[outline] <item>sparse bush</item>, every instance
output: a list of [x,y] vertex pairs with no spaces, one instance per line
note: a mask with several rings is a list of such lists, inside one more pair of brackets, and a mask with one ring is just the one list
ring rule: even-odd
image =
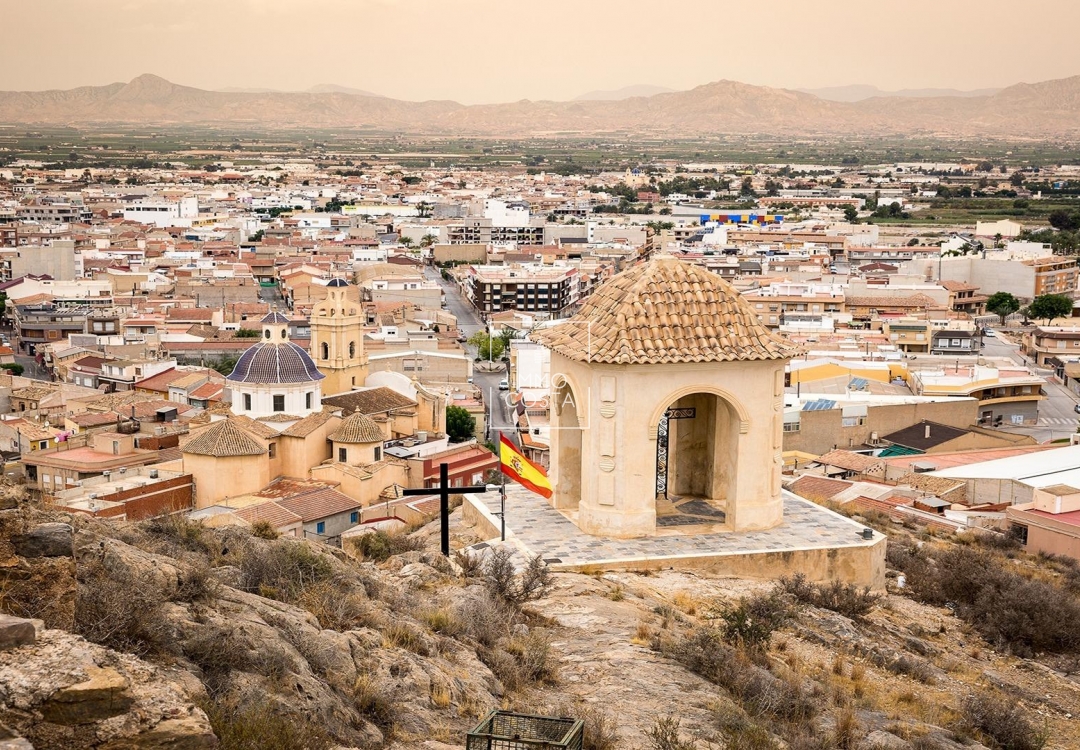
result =
[[145,522],[143,528],[153,536],[172,543],[181,549],[202,554],[209,554],[213,551],[214,545],[207,533],[206,527],[199,521],[192,521],[184,513],[176,513],[157,517]]
[[205,702],[201,704],[219,741],[219,750],[294,750],[299,747],[308,750],[327,750],[335,744],[324,730],[301,714],[283,715],[268,702],[243,706],[234,703]]
[[210,566],[204,563],[190,565],[182,572],[174,600],[186,602],[205,601],[214,597],[218,589],[218,584],[212,574]]
[[162,608],[166,601],[166,595],[151,572],[137,573],[123,566],[109,571],[99,561],[78,569],[78,583],[75,607],[75,632],[93,642],[118,650],[142,655],[168,650],[170,643],[167,624],[162,614]]
[[483,559],[481,555],[477,553],[470,552],[466,550],[458,550],[454,552],[454,561],[461,567],[462,575],[466,578],[477,578],[482,576],[483,572]]
[[742,712],[726,710],[718,713],[717,718],[719,726],[719,733],[724,742],[724,750],[779,750],[779,746],[772,734],[764,727],[748,720]]
[[511,638],[506,645],[505,650],[514,657],[524,682],[554,684],[557,680],[557,670],[556,661],[552,653],[550,636],[538,629],[531,629],[527,634]]
[[1069,653],[1080,649],[1080,633],[1072,624],[1080,620],[1080,600],[1070,592],[1047,582],[1029,579],[1004,566],[998,556],[983,550],[964,548],[953,548],[932,559],[918,551],[900,548],[889,553],[889,562],[907,574],[910,594],[920,601],[939,606],[952,603],[960,617],[971,624],[990,642],[1025,657],[1036,652]]
[[377,529],[352,538],[349,542],[355,554],[365,560],[376,562],[382,562],[393,556],[406,552],[419,550],[423,548],[423,540],[403,534],[393,534]]
[[445,608],[426,609],[419,617],[432,632],[451,637],[455,637],[466,632],[466,626],[453,612]]
[[620,739],[617,720],[612,716],[604,712],[603,708],[597,705],[577,706],[572,713],[564,711],[559,715],[573,715],[583,721],[583,750],[616,750]]
[[741,597],[735,606],[723,609],[720,614],[724,624],[722,630],[724,638],[752,650],[764,650],[768,645],[773,632],[783,626],[792,618],[794,613],[790,597],[778,587],[767,594],[759,594],[749,597]]
[[393,727],[395,717],[398,711],[397,706],[398,700],[396,694],[384,685],[380,684],[378,678],[369,673],[359,675],[353,687],[353,700],[357,710],[362,716],[381,728],[386,729]]
[[429,655],[429,651],[422,634],[409,624],[399,620],[394,620],[383,630],[384,646],[401,648],[423,656]]
[[501,547],[492,551],[486,560],[483,567],[484,575],[487,586],[493,595],[510,604],[517,606],[529,601],[541,598],[547,593],[551,584],[551,574],[539,555],[532,557],[521,572],[517,574],[512,558],[513,552],[508,547]]
[[803,574],[797,574],[789,578],[785,577],[780,579],[780,586],[797,601],[804,604],[833,611],[854,620],[860,620],[870,613],[882,597],[872,593],[868,587],[861,589],[851,584],[844,584],[836,580],[828,584],[817,584],[808,582]]
[[815,705],[798,682],[781,678],[756,665],[744,654],[726,644],[720,631],[707,627],[696,627],[685,637],[674,639],[656,639],[657,646],[692,671],[725,689],[739,700],[751,715],[764,715],[790,722],[809,720],[815,714]]
[[976,730],[987,738],[995,750],[1040,750],[1046,745],[1048,738],[1047,729],[1035,726],[1029,719],[1028,714],[1016,701],[996,693],[986,692],[967,697],[961,706],[964,727]]
[[182,647],[184,655],[204,673],[204,682],[212,683],[216,679],[224,676],[233,671],[248,671],[252,669],[252,661],[250,647],[238,637],[233,629],[215,625],[203,628],[194,636],[183,642]]
[[251,531],[252,536],[263,539],[270,540],[274,540],[279,538],[280,534],[270,522],[265,520],[260,520],[251,525]]
[[674,717],[667,716],[656,718],[654,724],[646,733],[651,743],[653,750],[697,750],[697,742],[692,739],[683,740],[680,736],[680,720]]
[[326,556],[315,551],[304,541],[283,541],[250,543],[240,552],[241,589],[263,596],[292,603],[298,602],[304,591],[315,584],[332,578],[335,573],[333,565]]
[[299,597],[298,604],[315,616],[322,628],[342,632],[372,624],[371,608],[365,597],[347,582],[332,579],[315,583],[305,588]]

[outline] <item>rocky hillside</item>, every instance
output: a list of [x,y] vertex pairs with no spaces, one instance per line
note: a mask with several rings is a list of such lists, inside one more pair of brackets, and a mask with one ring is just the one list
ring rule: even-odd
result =
[[61,91],[0,92],[0,123],[71,125],[109,123],[164,126],[172,124],[255,125],[261,127],[335,127],[386,130],[411,133],[504,136],[619,133],[664,134],[677,137],[722,133],[811,134],[926,134],[1045,137],[1075,134],[1080,126],[1080,76],[1034,84],[1019,84],[992,94],[976,96],[874,97],[854,102],[829,100],[808,93],[725,81],[709,83],[690,90],[604,100],[533,101],[467,106],[450,101],[409,102],[333,88],[310,92],[210,91],[178,85],[152,75],[142,75],[129,82]]
[[[500,707],[586,718],[586,750],[728,748],[750,749],[1069,748],[1080,746],[1077,644],[1059,628],[1031,638],[1047,618],[1066,618],[1078,603],[1068,587],[1080,578],[1069,565],[981,547],[964,547],[890,527],[897,552],[890,559],[920,583],[881,597],[844,587],[822,588],[794,580],[776,586],[679,572],[552,575],[502,553],[450,562],[438,556],[429,528],[408,537],[371,536],[353,555],[304,542],[235,530],[215,531],[176,519],[112,526],[35,509],[9,487],[0,532],[0,632],[0,748],[271,748],[424,748],[438,750],[464,745],[464,732],[489,710]],[[1027,622],[985,617],[973,598],[953,594],[939,606],[944,567],[975,563],[1007,600],[996,603],[1002,613],[1026,612]],[[1019,610],[1013,585],[1035,585]],[[456,525],[455,543],[471,542],[469,528]]]

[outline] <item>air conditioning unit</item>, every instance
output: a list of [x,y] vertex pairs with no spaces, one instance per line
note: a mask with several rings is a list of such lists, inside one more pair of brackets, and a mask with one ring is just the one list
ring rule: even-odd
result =
[[151,469],[149,472],[149,478],[153,479],[157,479],[159,475],[157,469]]

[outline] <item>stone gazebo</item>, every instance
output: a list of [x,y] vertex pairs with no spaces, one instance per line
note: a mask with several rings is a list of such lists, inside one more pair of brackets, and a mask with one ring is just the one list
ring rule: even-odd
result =
[[625,538],[680,532],[761,530],[776,526],[784,518],[781,491],[784,367],[797,348],[763,326],[749,304],[721,277],[695,265],[663,255],[617,275],[598,288],[573,318],[533,333],[531,337],[551,350],[551,469],[555,505],[589,535]]

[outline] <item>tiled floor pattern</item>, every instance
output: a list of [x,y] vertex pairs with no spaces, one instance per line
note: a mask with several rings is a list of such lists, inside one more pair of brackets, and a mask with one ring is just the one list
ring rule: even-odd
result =
[[[717,531],[696,534],[676,533],[667,528],[664,535],[626,540],[597,538],[581,532],[568,518],[550,506],[545,499],[515,485],[507,484],[507,535],[512,535],[533,554],[540,554],[548,563],[571,565],[659,558],[693,557],[816,548],[851,547],[873,544],[881,536],[876,533],[871,541],[862,537],[863,525],[788,493],[784,493],[784,523],[769,531],[741,532]],[[486,503],[492,514],[499,512],[499,497],[496,492],[472,496]]]

